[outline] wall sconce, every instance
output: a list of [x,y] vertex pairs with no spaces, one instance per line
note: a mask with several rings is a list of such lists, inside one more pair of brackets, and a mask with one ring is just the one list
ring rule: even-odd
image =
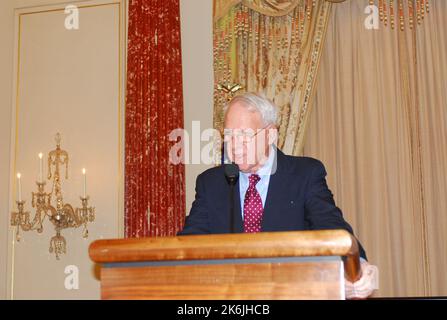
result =
[[[43,161],[41,152],[39,155],[39,172],[37,184],[37,192],[32,192],[32,206],[36,211],[33,220],[30,222],[30,213],[25,210],[25,202],[22,198],[21,185],[21,174],[17,174],[18,189],[17,212],[11,212],[11,225],[17,227],[16,232],[16,239],[20,242],[20,228],[24,231],[30,231],[35,230],[39,233],[43,233],[43,222],[47,216],[54,226],[57,235],[51,237],[49,251],[51,253],[55,253],[56,259],[60,260],[60,254],[66,253],[66,240],[61,234],[61,230],[68,228],[77,228],[83,225],[83,237],[87,239],[88,235],[87,223],[95,220],[95,208],[88,205],[89,196],[86,193],[86,172],[83,168],[83,194],[80,198],[82,206],[75,209],[68,203],[64,203],[63,199],[61,183],[61,166],[65,165],[65,179],[68,179],[68,166],[69,158],[68,153],[60,148],[61,138],[59,132],[56,135],[56,149],[52,151],[48,154],[48,180],[53,179],[53,184],[50,194],[44,191],[46,183],[43,178]],[[55,205],[51,205],[54,198]]]

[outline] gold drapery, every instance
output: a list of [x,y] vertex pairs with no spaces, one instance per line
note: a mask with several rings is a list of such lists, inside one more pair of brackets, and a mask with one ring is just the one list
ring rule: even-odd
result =
[[330,19],[326,41],[322,56],[313,109],[303,154],[321,159],[327,167],[329,187],[333,190],[336,201],[363,244],[372,263],[378,265],[380,272],[380,289],[377,296],[447,296],[447,213],[447,68],[447,31],[444,26],[447,13],[447,0],[430,0],[432,10],[419,27],[402,31],[381,26],[379,30],[368,30],[362,26],[365,18],[364,8],[369,4],[368,0],[357,0],[334,6]]
[[215,79],[214,102],[214,128],[221,130],[223,125],[223,107],[231,94],[220,88],[225,87],[228,91],[238,85],[242,86],[244,91],[262,92],[276,103],[280,110],[278,146],[287,154],[298,154],[302,151],[303,140],[310,108],[310,100],[312,95],[325,36],[327,23],[331,7],[330,3],[324,0],[299,0],[293,1],[265,0],[225,1],[215,0],[214,15],[214,75]]
[[[306,1],[310,4],[314,5],[317,0],[214,0],[213,15],[215,22],[221,18],[226,15],[231,8],[240,3],[264,15],[273,16],[282,16],[291,13],[295,9],[297,5]],[[338,3],[346,0],[325,0],[328,2]]]
[[264,15],[271,16],[282,16],[288,14],[295,9],[298,4],[304,1],[298,0],[215,0],[214,5],[214,19],[217,20],[221,18],[228,13],[231,8],[240,3],[247,7],[260,13]]

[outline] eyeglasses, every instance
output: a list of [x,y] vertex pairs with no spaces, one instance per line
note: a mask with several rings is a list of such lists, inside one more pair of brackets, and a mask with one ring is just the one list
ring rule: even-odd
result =
[[254,130],[255,129],[224,129],[224,136],[225,140],[227,140],[233,138],[241,140],[244,142],[250,142],[261,132],[269,126],[270,125],[267,125],[263,127],[263,128]]

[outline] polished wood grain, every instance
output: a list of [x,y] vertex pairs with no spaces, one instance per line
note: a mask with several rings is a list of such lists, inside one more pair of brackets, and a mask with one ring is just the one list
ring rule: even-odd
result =
[[200,300],[215,299],[219,300],[238,299],[342,299],[343,289],[340,279],[342,267],[341,261],[325,261],[327,262],[278,263],[244,264],[153,267],[103,268],[101,276],[102,290],[102,299],[191,299]]
[[89,246],[89,253],[92,260],[97,263],[179,260],[216,259],[276,257],[330,256],[343,256],[345,260],[345,275],[348,280],[355,281],[359,279],[361,275],[358,246],[357,242],[353,236],[344,230],[322,230],[318,231],[276,232],[270,232],[251,234],[246,233],[234,234],[204,235],[134,239],[97,240]]

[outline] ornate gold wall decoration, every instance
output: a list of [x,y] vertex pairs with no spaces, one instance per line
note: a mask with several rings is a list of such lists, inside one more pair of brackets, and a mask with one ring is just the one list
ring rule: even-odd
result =
[[[18,210],[11,213],[11,225],[16,227],[16,240],[20,242],[20,229],[27,231],[37,230],[38,233],[42,233],[44,220],[47,217],[54,226],[56,235],[51,238],[49,249],[50,253],[55,253],[57,259],[60,260],[60,255],[66,253],[66,240],[61,234],[62,230],[68,228],[77,228],[83,225],[83,237],[87,239],[88,235],[87,223],[95,220],[95,207],[89,207],[88,201],[90,197],[86,194],[85,169],[83,169],[84,179],[84,190],[83,194],[80,198],[81,202],[81,207],[74,209],[71,204],[64,202],[63,198],[61,180],[61,172],[63,167],[65,167],[65,179],[68,179],[68,170],[69,156],[67,151],[61,149],[60,145],[61,141],[59,132],[56,136],[56,149],[48,153],[48,180],[53,179],[52,188],[50,192],[45,192],[45,187],[46,183],[43,178],[41,168],[37,183],[37,192],[32,192],[32,206],[36,211],[32,222],[30,219],[30,212],[25,210],[25,202],[21,196],[21,177],[18,173],[18,200],[16,201]],[[51,205],[54,199],[55,204]]]

